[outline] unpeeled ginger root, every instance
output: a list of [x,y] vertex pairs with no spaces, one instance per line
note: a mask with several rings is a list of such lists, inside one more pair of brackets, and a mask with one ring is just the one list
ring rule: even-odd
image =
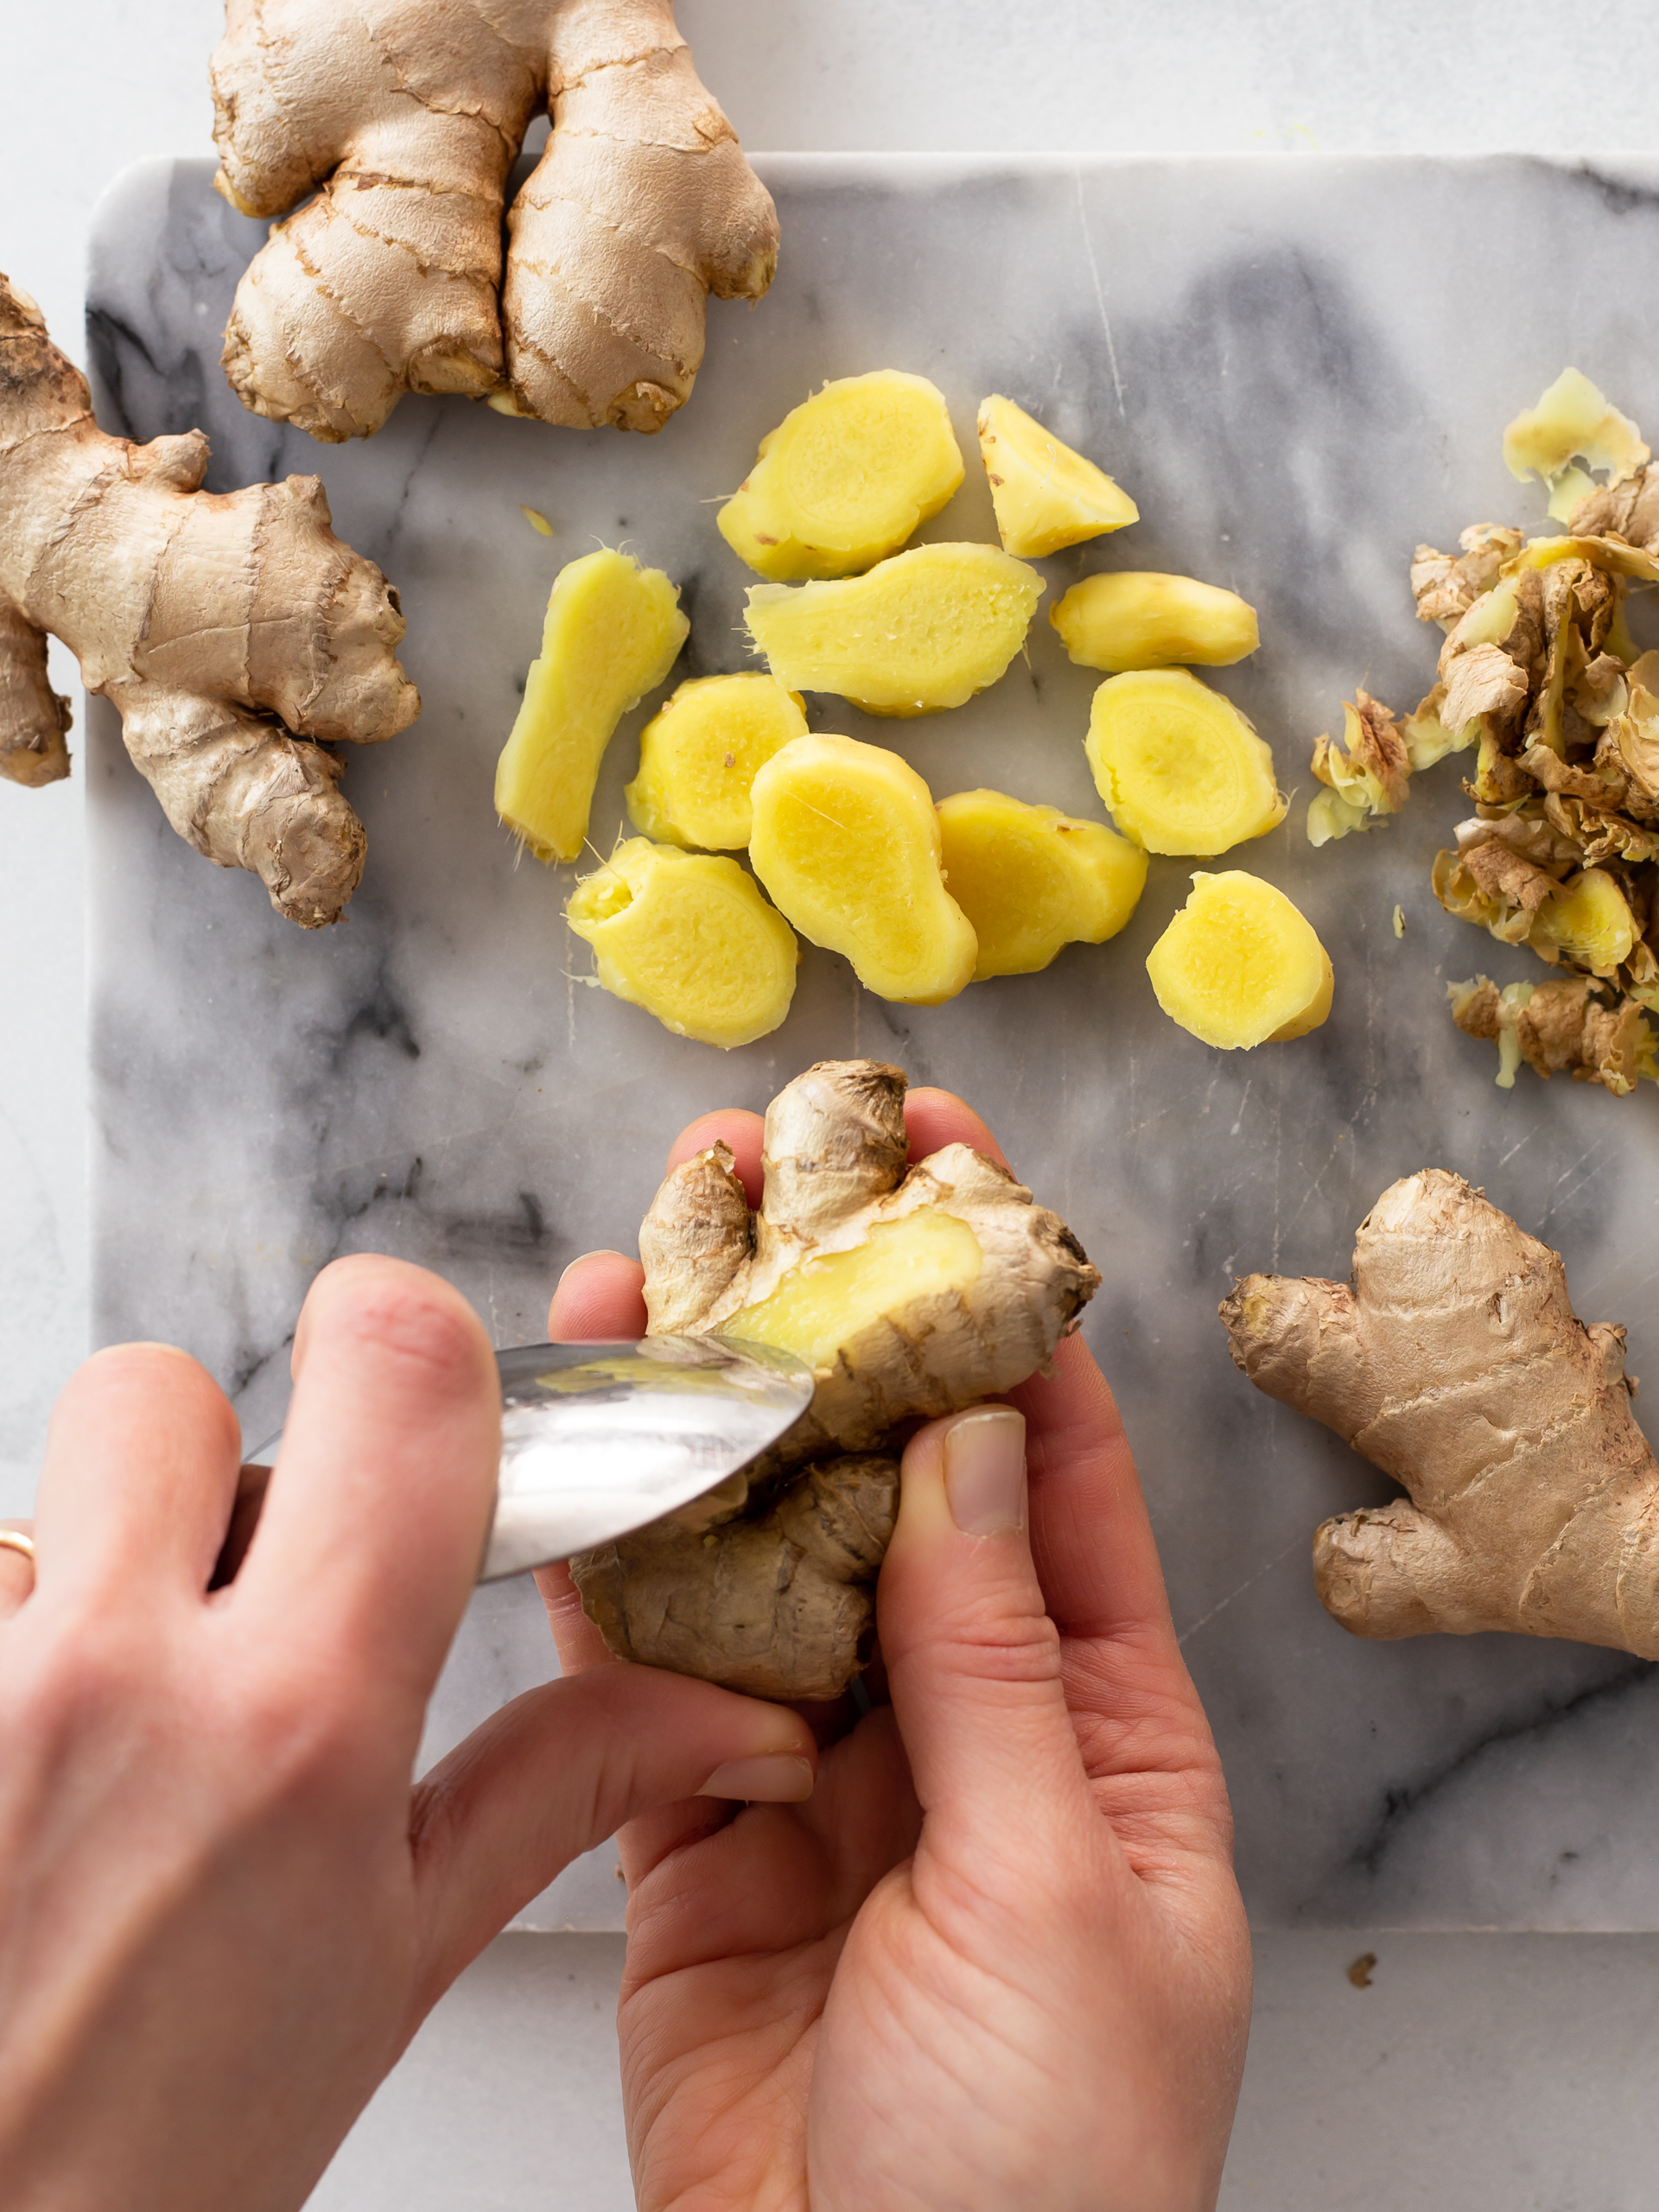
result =
[[1332,1008],[1334,979],[1331,962],[1311,925],[1282,892],[1243,871],[1193,874],[1193,892],[1155,944],[1145,964],[1160,1005],[1169,1017],[1207,1045],[1227,1050],[1250,1049],[1262,1043],[1290,1041],[1323,1024]]
[[1148,861],[1143,850],[1102,823],[1069,817],[1051,806],[1029,804],[997,791],[982,789],[951,795],[938,805],[945,881],[976,932],[978,950],[973,980],[1035,972],[1047,967],[1065,945],[1072,942],[1102,943],[1117,933],[1129,919],[1145,885]]
[[1241,711],[1183,668],[1127,673],[1108,679],[1095,693],[1085,749],[1097,788],[1120,829],[1153,854],[1211,857],[1270,831],[1283,817],[1288,804],[1277,791],[1272,753]]
[[660,570],[645,569],[621,552],[604,548],[565,565],[554,582],[544,620],[541,656],[531,663],[521,708],[497,764],[494,796],[497,814],[505,824],[543,861],[576,860],[586,839],[593,796],[606,748],[620,717],[666,679],[690,628],[675,586]]
[[1320,1600],[1344,1628],[1367,1638],[1505,1630],[1586,1642],[1659,1658],[1659,1464],[1633,1418],[1622,1326],[1580,1323],[1572,1309],[1561,1259],[1454,1173],[1427,1168],[1384,1192],[1357,1232],[1351,1284],[1254,1274],[1241,1280],[1220,1310],[1236,1365],[1267,1395],[1325,1424],[1405,1489],[1410,1500],[1326,1521],[1313,1538],[1314,1579]]
[[570,1561],[584,1606],[616,1654],[779,1700],[838,1696],[867,1656],[875,1572],[891,1535],[897,1499],[896,1430],[1015,1387],[1045,1363],[1100,1282],[1070,1230],[1002,1169],[960,1143],[908,1165],[902,1071],[874,1062],[822,1063],[785,1088],[766,1112],[762,1206],[753,1215],[728,1148],[718,1144],[671,1171],[639,1231],[651,1332],[721,1335],[792,1351],[814,1369],[813,1405],[772,1454],[681,1513]]
[[1237,594],[1192,578],[1160,573],[1125,571],[1095,575],[1071,587],[1052,609],[1049,619],[1074,664],[1116,672],[1162,668],[1176,664],[1228,665],[1255,652],[1260,641],[1256,611]]
[[760,768],[785,744],[808,732],[802,701],[765,674],[747,672],[688,679],[641,732],[639,771],[624,795],[633,825],[649,838],[691,848],[728,851],[747,847],[752,827],[751,785]]
[[1054,437],[1014,401],[995,394],[981,404],[976,429],[1003,550],[1021,558],[1039,558],[1138,520],[1135,502],[1103,471]]
[[837,582],[752,587],[747,594],[747,622],[751,637],[778,682],[789,690],[837,693],[871,714],[908,717],[958,706],[1001,677],[1022,645],[1046,582],[1037,572],[995,548],[974,543],[919,546],[881,562],[864,575]]
[[828,383],[761,440],[756,466],[715,518],[722,537],[751,568],[775,582],[841,578],[861,572],[903,547],[920,524],[939,512],[962,483],[965,470],[943,395],[927,378],[887,369]]

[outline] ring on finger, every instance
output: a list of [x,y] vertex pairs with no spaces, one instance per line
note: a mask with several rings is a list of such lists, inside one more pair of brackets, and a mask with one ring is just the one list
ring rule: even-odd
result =
[[9,1549],[16,1552],[28,1560],[33,1570],[36,1560],[36,1548],[32,1536],[25,1531],[0,1527],[0,1549]]

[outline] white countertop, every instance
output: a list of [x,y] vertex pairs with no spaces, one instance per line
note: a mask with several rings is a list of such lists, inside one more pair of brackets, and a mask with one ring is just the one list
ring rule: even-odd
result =
[[[1364,13],[1298,0],[682,0],[680,19],[704,75],[752,149],[1611,152],[1653,146],[1659,16],[1638,0],[1599,0],[1565,19],[1541,0],[1469,0],[1458,10],[1408,0]],[[1260,1944],[1257,2022],[1224,2204],[1286,2211],[1646,2212],[1658,2129],[1648,2058],[1659,2000],[1659,1937],[1376,1936],[1373,1986],[1357,1990],[1345,1975],[1355,1938],[1273,1935]],[[315,2202],[354,2212],[550,2205],[604,2212],[629,2204],[609,2020],[620,1941],[595,1936],[505,1938],[448,1999],[365,2120]],[[86,1344],[82,784],[41,791],[0,789],[0,925],[11,951],[3,989],[6,1081],[0,1096],[0,1512],[25,1508],[51,1400]],[[59,343],[80,358],[84,243],[92,205],[118,170],[144,156],[209,152],[206,60],[219,29],[215,0],[86,1],[67,35],[60,12],[16,10],[7,29],[8,124],[0,140],[0,266],[40,300]],[[56,658],[58,688],[73,690],[73,664]]]

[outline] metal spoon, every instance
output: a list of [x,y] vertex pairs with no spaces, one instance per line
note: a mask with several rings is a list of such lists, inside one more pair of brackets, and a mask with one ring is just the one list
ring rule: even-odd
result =
[[[778,1440],[811,1402],[812,1370],[789,1353],[709,1338],[658,1336],[634,1342],[526,1346],[498,1352],[503,1402],[502,1449],[494,1514],[477,1580],[501,1580],[630,1533],[697,1497],[736,1471]],[[279,1431],[242,1470],[230,1524],[210,1587],[231,1581],[252,1538],[282,1436]]]

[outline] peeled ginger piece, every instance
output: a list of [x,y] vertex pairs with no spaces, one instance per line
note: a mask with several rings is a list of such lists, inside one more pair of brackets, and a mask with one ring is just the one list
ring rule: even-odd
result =
[[882,562],[864,576],[837,582],[752,587],[747,594],[747,627],[777,682],[790,690],[838,693],[871,714],[910,716],[958,706],[999,678],[1020,648],[1046,582],[1037,572],[997,549],[977,543],[940,543],[916,548]]
[[1260,643],[1256,611],[1237,594],[1188,577],[1150,572],[1119,572],[1092,575],[1067,590],[1049,617],[1074,664],[1116,672],[1160,668],[1178,664],[1227,665],[1251,654]]
[[1224,1049],[1249,1049],[1266,1041],[1288,1041],[1321,1025],[1332,1003],[1334,971],[1312,925],[1283,892],[1246,873],[1237,870],[1192,875],[1193,891],[1153,949],[1145,964],[1160,1004],[1171,1019],[1205,1043]]
[[682,846],[721,850],[747,848],[751,828],[750,786],[758,770],[782,745],[807,732],[802,701],[765,674],[748,672],[690,679],[680,685],[641,733],[639,771],[624,795],[632,824],[647,837]]
[[644,1007],[676,1034],[727,1048],[747,1043],[778,1028],[790,1009],[799,952],[793,932],[735,861],[634,838],[620,843],[605,866],[580,880],[565,912],[569,925],[594,951],[596,982],[613,995]]
[[938,804],[944,873],[950,893],[968,917],[979,943],[974,980],[1040,971],[1068,942],[1104,942],[1122,928],[1133,912],[1147,879],[1146,853],[1103,823],[1068,817],[1050,805],[1029,804],[999,792],[982,789],[952,795]]
[[902,547],[920,524],[941,510],[963,481],[964,467],[943,395],[927,378],[888,370],[833,381],[788,415],[760,443],[757,465],[716,518],[721,534],[747,564],[773,582],[838,578],[861,572]]
[[940,823],[927,785],[899,755],[843,736],[810,734],[785,746],[759,771],[753,786],[752,865],[775,906],[810,942],[844,955],[866,988],[889,1001],[935,1005],[957,995],[974,976],[977,956],[976,931],[943,882]]
[[1630,955],[1638,934],[1636,920],[1616,878],[1605,869],[1592,868],[1580,872],[1548,893],[1535,914],[1526,942],[1552,965],[1564,958],[1570,964],[1599,977],[1611,977]]
[[1567,521],[1580,501],[1596,489],[1592,477],[1576,461],[1608,472],[1608,484],[1616,485],[1636,474],[1649,461],[1649,451],[1635,423],[1611,406],[1599,389],[1577,368],[1565,368],[1534,407],[1524,410],[1505,428],[1503,457],[1512,475],[1523,481],[1535,473],[1550,490],[1549,515]]
[[1184,669],[1130,672],[1109,678],[1096,691],[1085,748],[1097,788],[1121,830],[1154,854],[1199,856],[1217,855],[1272,830],[1283,818],[1288,802],[1277,791],[1272,753],[1239,709]]
[[1096,466],[1059,442],[1013,401],[995,394],[982,403],[976,428],[1001,543],[1006,552],[1027,558],[1046,556],[1065,547],[1137,521],[1136,504]]
[[605,749],[620,718],[666,679],[690,626],[678,607],[678,589],[661,570],[645,569],[619,551],[603,549],[565,565],[555,581],[545,617],[541,656],[531,664],[522,705],[497,766],[494,795],[497,815],[543,861],[575,860],[586,839],[592,798]]

